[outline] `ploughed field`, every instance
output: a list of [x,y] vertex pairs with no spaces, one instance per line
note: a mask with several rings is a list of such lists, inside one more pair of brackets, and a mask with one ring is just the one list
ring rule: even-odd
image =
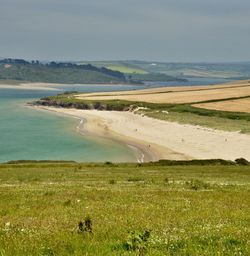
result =
[[246,80],[243,80],[221,85],[206,86],[202,86],[172,87],[167,87],[161,88],[140,90],[134,91],[121,92],[101,93],[81,94],[76,96],[78,99],[89,100],[114,100],[137,101],[151,103],[165,103],[176,104],[187,103],[202,102],[227,99],[245,97],[250,96],[250,81]]
[[185,162],[167,162],[144,164],[88,164],[66,163],[36,163],[0,164],[0,255],[250,255],[250,166],[226,162],[213,161],[203,162],[196,161],[192,164]]

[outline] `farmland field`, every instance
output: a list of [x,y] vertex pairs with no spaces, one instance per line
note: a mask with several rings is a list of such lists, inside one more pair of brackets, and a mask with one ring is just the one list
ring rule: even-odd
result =
[[193,106],[206,109],[217,110],[224,111],[237,112],[241,112],[250,113],[250,98],[245,98],[241,99],[231,100],[223,101],[219,101],[208,103],[194,104]]
[[85,94],[79,95],[76,97],[80,99],[97,100],[117,100],[137,101],[153,103],[169,103],[174,104],[187,103],[200,102],[230,98],[234,98],[241,97],[250,96],[250,84],[248,80],[246,81],[239,81],[223,85],[211,86],[185,87],[169,87],[153,89],[149,89],[126,92],[107,93]]

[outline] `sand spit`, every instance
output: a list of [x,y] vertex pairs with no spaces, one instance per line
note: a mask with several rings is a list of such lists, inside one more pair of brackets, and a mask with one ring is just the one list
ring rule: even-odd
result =
[[[109,87],[115,86],[120,87],[122,88],[124,85],[128,85],[126,84],[105,84],[107,83],[93,84],[88,83],[86,84],[71,84],[47,83],[40,83],[36,82],[32,83],[30,82],[26,82],[28,83],[12,84],[1,84],[0,82],[0,89],[14,89],[33,90],[46,90],[61,91],[61,87],[63,87],[65,91],[66,89],[67,91],[67,86],[70,88],[75,85],[83,87],[83,88],[87,86],[87,87],[91,86],[92,87],[104,86]],[[140,85],[136,85],[138,86],[139,89],[140,87]],[[59,86],[60,88],[60,89],[58,88]]]
[[170,159],[174,160],[187,159],[212,159],[219,158],[229,160],[234,160],[237,158],[243,157],[250,160],[250,136],[236,132],[229,132],[211,129],[198,126],[186,125],[154,119],[129,112],[106,111],[70,109],[47,107],[35,107],[37,108],[52,111],[57,113],[64,114],[86,120],[83,127],[86,134],[90,134],[97,136],[109,137],[138,148],[145,156],[144,161],[153,161],[161,159]]
[[41,83],[21,83],[19,84],[0,84],[0,89],[14,89],[31,90],[44,90],[61,91],[55,86],[60,86],[60,84]]

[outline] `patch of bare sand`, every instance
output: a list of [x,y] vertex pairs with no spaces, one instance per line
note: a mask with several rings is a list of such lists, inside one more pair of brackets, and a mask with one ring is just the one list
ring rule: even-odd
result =
[[[54,90],[59,91],[58,87],[62,87],[63,86],[66,90],[68,85],[70,87],[74,84],[67,84],[49,83],[31,83],[27,82],[29,83],[11,84],[0,84],[0,90],[1,88],[6,89],[15,89],[34,90]],[[100,85],[108,87],[114,86],[114,84],[77,84],[77,86],[86,87],[90,87],[88,86],[95,87],[100,86]],[[116,87],[121,87],[121,88],[125,85],[123,84],[115,84]],[[138,85],[138,88],[140,88],[140,85]]]
[[105,111],[89,110],[66,109],[60,108],[46,108],[47,110],[54,111],[87,120],[87,123],[84,128],[91,133],[117,138],[121,141],[128,144],[132,142],[139,145],[154,156],[151,160],[166,159],[212,159],[219,158],[229,160],[234,160],[237,158],[243,157],[250,160],[250,136],[234,132],[221,131],[192,125],[183,125],[176,123],[163,121],[147,117],[134,114],[130,112]]

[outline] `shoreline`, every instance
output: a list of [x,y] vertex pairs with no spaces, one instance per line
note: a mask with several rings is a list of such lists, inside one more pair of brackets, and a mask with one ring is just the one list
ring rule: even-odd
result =
[[[20,83],[15,82],[11,83],[7,83],[1,82],[0,85],[0,89],[11,89],[34,90],[42,90],[61,91],[62,89],[57,87],[63,87],[64,89],[71,86],[94,86],[92,87],[99,86],[105,86],[110,87],[115,86],[119,87],[128,86],[134,86],[138,88],[142,92],[156,92],[159,90],[175,91],[186,90],[194,90],[194,88],[199,89],[209,88],[211,89],[216,87],[221,88],[229,86],[236,83],[232,81],[223,83],[214,84],[210,84],[190,85],[171,85],[164,87],[160,86],[155,86],[152,88],[150,87],[141,89],[140,87],[146,86],[146,84],[126,83],[96,83],[74,84],[55,83],[37,82],[24,82],[20,81]],[[133,94],[135,90],[131,90],[127,91],[119,91],[119,94],[129,93]],[[96,95],[103,94],[103,92],[94,92],[90,94],[93,96]],[[237,81],[242,83],[249,80],[241,80]],[[106,92],[111,95],[118,92]],[[85,96],[89,95],[89,93],[86,93]],[[167,81],[170,82],[176,82],[174,81]]]
[[62,89],[57,87],[64,87],[64,89],[68,87],[67,86],[92,86],[105,86],[109,87],[114,86],[121,86],[119,87],[126,86],[138,86],[139,89],[142,86],[144,86],[144,84],[129,84],[123,83],[125,84],[119,83],[115,84],[99,83],[100,84],[96,83],[76,84],[66,84],[52,83],[32,82],[26,82],[28,83],[13,84],[9,83],[9,84],[0,83],[0,89],[12,89],[31,90],[45,90],[58,91],[62,91]]
[[145,155],[144,162],[157,161],[161,159],[178,160],[205,159],[215,159],[234,160],[238,158],[244,158],[250,161],[250,135],[242,134],[238,132],[230,132],[212,129],[199,126],[181,124],[154,119],[129,112],[108,111],[86,110],[60,108],[39,106],[34,106],[33,108],[65,115],[86,120],[83,126],[83,131],[85,135],[110,139],[137,148],[141,153]]
[[82,110],[61,108],[41,106],[28,106],[34,109],[46,111],[59,115],[67,116],[79,119],[80,121],[76,128],[76,132],[77,132],[84,136],[89,136],[93,138],[102,138],[117,142],[125,145],[135,152],[135,155],[137,155],[137,163],[146,162],[152,162],[167,158],[173,160],[189,160],[193,159],[192,157],[176,152],[166,147],[159,145],[156,143],[149,142],[137,139],[136,137],[131,137],[112,130],[106,122],[105,118],[96,117],[91,114],[96,110]]
[[[79,124],[76,128],[76,132],[84,136],[88,136],[92,138],[97,138],[106,139],[122,144],[131,149],[134,153],[136,157],[138,163],[146,162],[155,161],[156,158],[155,153],[150,151],[141,143],[130,140],[132,139],[122,137],[117,134],[116,134],[111,131],[106,131],[106,127],[100,128],[102,127],[93,127],[96,125],[91,123],[92,120],[88,118],[84,117],[81,120],[81,117],[74,116],[76,118],[80,119],[80,123]],[[55,110],[48,109],[44,109],[47,111],[51,111],[57,114],[61,114],[61,112],[59,113]],[[73,117],[73,116],[65,113],[62,113],[68,116]]]
[[125,138],[125,137],[106,130],[106,127],[102,127],[97,124],[91,123],[94,121],[90,118],[85,116],[80,116],[73,114],[68,113],[64,111],[59,111],[62,109],[57,108],[41,106],[34,106],[28,105],[26,106],[36,110],[43,111],[48,111],[56,115],[65,116],[78,119],[79,121],[78,125],[74,128],[76,132],[83,136],[88,136],[94,139],[107,139],[111,141],[119,143],[124,145],[131,149],[134,153],[137,163],[150,162],[154,161],[159,160],[159,151],[154,149],[154,146],[150,151],[144,144],[139,142],[140,141],[135,141],[130,138]]
[[59,86],[59,84],[35,83],[22,83],[18,84],[0,84],[0,89],[11,89],[28,90],[38,90],[55,91],[60,91],[60,89],[53,87],[55,86]]

